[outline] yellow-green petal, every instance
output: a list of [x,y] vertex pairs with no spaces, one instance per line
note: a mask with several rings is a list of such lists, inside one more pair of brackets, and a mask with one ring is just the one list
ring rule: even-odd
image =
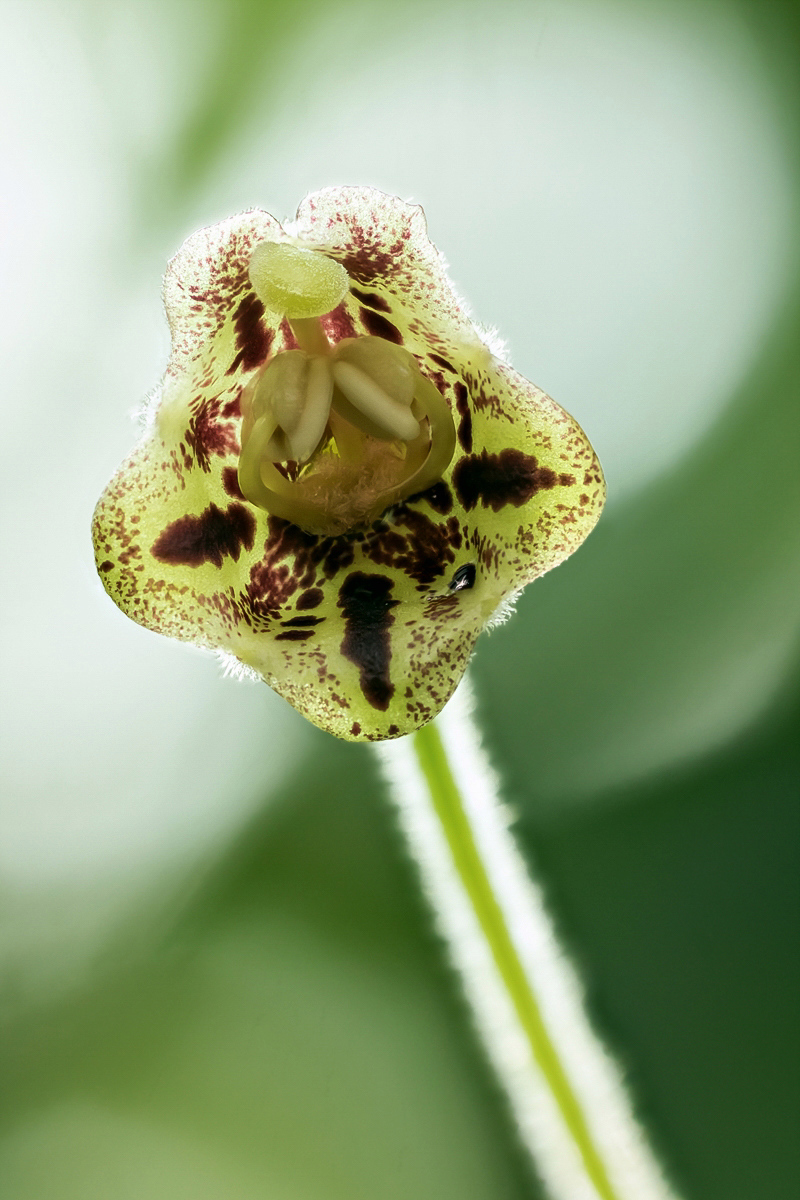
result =
[[[93,528],[98,568],[110,596],[135,620],[166,635],[229,651],[318,725],[341,737],[379,739],[406,734],[435,716],[459,682],[480,632],[505,600],[572,553],[595,525],[605,497],[602,473],[589,442],[577,424],[549,398],[492,354],[451,289],[441,257],[428,239],[422,209],[366,188],[320,192],[304,201],[292,226],[285,229],[265,213],[251,212],[194,235],[170,265],[164,290],[174,344],[158,406],[143,441],[115,476],[97,506]],[[350,280],[350,292],[320,323],[331,344],[370,335],[409,350],[438,403],[448,406],[457,430],[457,447],[440,477],[378,516],[370,525],[334,537],[310,533],[244,499],[238,483],[242,393],[268,361],[298,344],[284,315],[267,310],[253,289],[249,271],[254,248],[269,241],[304,246],[342,265]]]

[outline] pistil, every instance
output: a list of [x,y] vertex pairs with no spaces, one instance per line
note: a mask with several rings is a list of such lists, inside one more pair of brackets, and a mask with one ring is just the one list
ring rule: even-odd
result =
[[307,318],[289,318],[289,324],[299,348],[312,355],[327,355],[330,351],[331,347],[318,316]]

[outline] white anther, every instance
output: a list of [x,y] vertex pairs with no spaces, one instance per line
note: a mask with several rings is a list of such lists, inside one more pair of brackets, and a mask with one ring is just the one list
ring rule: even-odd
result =
[[411,354],[404,348],[377,337],[365,336],[340,344],[334,355],[339,361],[348,362],[362,371],[391,398],[407,407],[411,406],[418,372]]
[[256,400],[257,404],[263,396],[264,411],[271,411],[278,426],[285,431],[290,432],[296,427],[301,418],[305,402],[309,359],[303,351],[293,350],[278,354],[266,369]]
[[335,381],[347,400],[391,437],[397,437],[404,441],[411,441],[419,435],[419,424],[407,406],[393,399],[363,371],[347,362],[334,361],[332,368]]
[[310,458],[322,438],[328,421],[333,391],[333,379],[327,358],[313,357],[309,363],[305,383],[305,392],[299,417],[293,429],[289,430],[288,439],[291,449],[291,457],[300,464]]

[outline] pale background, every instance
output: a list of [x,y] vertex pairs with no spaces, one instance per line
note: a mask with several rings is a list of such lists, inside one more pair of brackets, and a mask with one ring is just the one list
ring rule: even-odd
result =
[[136,436],[131,416],[157,382],[169,347],[158,291],[165,262],[192,229],[251,206],[290,216],[305,192],[332,183],[372,184],[424,204],[431,233],[477,318],[508,338],[513,363],[577,416],[595,443],[609,478],[608,514],[579,556],[528,591],[513,622],[480,643],[474,671],[488,742],[562,930],[584,971],[598,1025],[622,1058],[670,1172],[694,1200],[789,1200],[797,1194],[797,939],[798,455],[798,32],[792,8],[779,3],[443,2],[273,4],[251,0],[30,3],[0,2],[3,416],[3,796],[0,814],[0,952],[3,1082],[0,1094],[0,1195],[7,1200],[519,1200],[538,1196],[431,930],[367,749],[342,745],[310,728],[268,689],[222,679],[214,659],[141,630],[117,613],[94,576],[88,532],[94,500]]

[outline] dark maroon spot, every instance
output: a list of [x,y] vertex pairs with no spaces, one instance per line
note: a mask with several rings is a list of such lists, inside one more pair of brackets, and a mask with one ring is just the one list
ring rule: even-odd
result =
[[319,540],[318,535],[304,532],[300,527],[283,519],[270,515],[268,519],[269,539],[271,543],[277,540],[281,542],[284,553],[296,553],[316,544]]
[[311,588],[300,594],[295,607],[299,610],[313,609],[319,606],[322,602],[324,598],[324,592],[319,588]]
[[419,500],[426,500],[436,512],[445,515],[451,511],[453,504],[452,492],[444,481],[439,481],[423,492],[418,493],[410,497],[408,503],[413,503]]
[[361,690],[369,704],[378,710],[385,711],[395,690],[389,675],[391,648],[389,629],[394,620],[391,611],[399,602],[390,598],[394,584],[387,576],[356,571],[347,576],[339,590],[338,605],[342,610],[345,621],[345,634],[340,647],[342,654],[358,668]]
[[473,443],[472,414],[468,409],[462,416],[457,431],[457,436],[459,443],[466,452],[472,452]]
[[393,723],[389,726],[387,731],[389,736],[397,736],[399,733],[399,729],[397,725]]
[[381,314],[367,309],[362,309],[362,317],[364,325],[371,335],[400,344],[404,341],[398,328]]
[[248,621],[253,627],[259,629],[268,628],[274,618],[280,615],[281,608],[297,590],[299,582],[286,564],[277,566],[268,558],[258,562],[251,568],[249,580],[241,602]]
[[183,516],[168,526],[160,535],[152,547],[152,555],[160,561],[174,565],[199,566],[207,561],[220,569],[226,556],[238,561],[242,547],[249,551],[253,545],[256,523],[253,514],[240,503],[231,504],[224,512],[213,503],[201,514]]
[[338,260],[345,268],[352,279],[366,286],[397,269],[397,259],[403,254],[409,232],[402,232],[391,245],[387,246],[381,235],[377,240],[370,230],[351,225],[348,232],[349,252]]
[[312,627],[324,621],[325,617],[313,616],[301,616],[288,619],[280,623],[285,627]]
[[343,303],[320,319],[327,336],[333,343],[357,336],[356,328]]
[[227,494],[244,502],[245,498],[241,491],[238,480],[238,472],[236,467],[229,466],[224,468],[223,467],[222,478],[223,487]]
[[351,734],[354,736],[358,736],[361,732],[361,726],[359,722],[354,722],[351,727]]
[[449,594],[430,597],[426,601],[425,616],[430,619],[448,619],[460,616],[460,608],[458,594]]
[[458,440],[462,447],[467,453],[471,453],[473,446],[472,415],[468,401],[468,391],[464,383],[460,382],[455,386],[456,407],[461,419],[457,431]]
[[381,295],[373,292],[367,292],[351,287],[351,292],[361,303],[385,313],[391,311],[389,304]]
[[320,539],[317,535],[306,533],[297,526],[271,515],[268,519],[269,536],[264,548],[267,563],[272,566],[282,560],[292,557],[294,561],[292,572],[300,589],[307,590],[315,584],[316,566],[327,550],[325,538],[320,546]]
[[391,528],[384,522],[378,522],[374,528],[365,548],[365,554],[383,565],[396,565],[394,559],[408,551],[408,540],[405,535]]
[[238,352],[226,374],[232,374],[240,367],[245,371],[253,369],[263,363],[267,356],[272,342],[273,334],[263,323],[264,307],[260,299],[253,292],[248,292],[239,305],[234,316],[236,344]]
[[354,547],[350,542],[338,537],[337,539],[328,539],[330,546],[326,554],[322,565],[325,576],[330,579],[341,570],[346,568],[353,564],[355,554]]
[[383,522],[377,523],[364,546],[364,555],[377,564],[389,566],[402,571],[418,582],[420,591],[443,574],[448,563],[456,561],[454,551],[460,548],[463,540],[458,518],[451,516],[445,521],[435,521],[416,508],[404,503],[394,509],[391,528]]
[[548,467],[540,467],[535,457],[510,448],[496,455],[482,451],[480,455],[465,457],[458,462],[453,473],[453,481],[461,503],[468,512],[479,503],[495,512],[508,504],[518,507],[529,501],[537,492],[559,486],[570,486],[575,482],[574,476],[557,473]]
[[377,565],[387,566],[402,571],[415,580],[422,588],[442,575],[448,563],[456,561],[453,549],[461,547],[462,537],[458,521],[454,516],[438,523],[408,504],[403,504],[394,509],[392,529],[383,521],[377,522],[364,544],[363,554]]
[[579,499],[580,506],[588,505],[590,497],[586,493],[582,493]]
[[352,535],[344,535],[337,537],[323,537],[306,533],[297,526],[275,517],[268,517],[269,536],[265,544],[265,563],[272,567],[282,559],[293,558],[291,571],[297,587],[304,592],[311,590],[314,597],[304,603],[310,608],[321,602],[322,594],[316,586],[319,572],[329,580],[352,565],[354,559],[356,538]]
[[409,539],[410,560],[407,565],[408,573],[421,584],[431,583],[443,573],[447,564],[454,561],[453,548],[459,548],[462,540],[457,518],[451,517],[445,522],[434,521],[415,509],[404,506],[396,512],[396,522],[409,530]]
[[436,364],[451,372],[455,373],[456,369],[448,360],[439,354],[434,353],[429,356]]
[[[228,411],[229,405],[222,406],[221,397],[214,397],[199,404],[191,418],[186,433],[186,442],[193,452],[196,463],[207,474],[210,470],[210,459],[212,455],[223,457],[239,451],[238,433],[237,428],[223,413]],[[192,460],[184,448],[184,462],[187,469],[191,468]]]
[[107,572],[113,569],[114,563],[110,560],[106,560],[98,565],[98,571]]
[[289,641],[303,641],[313,636],[313,630],[309,629],[295,629],[282,632],[276,635],[275,640],[278,641],[284,640]]

